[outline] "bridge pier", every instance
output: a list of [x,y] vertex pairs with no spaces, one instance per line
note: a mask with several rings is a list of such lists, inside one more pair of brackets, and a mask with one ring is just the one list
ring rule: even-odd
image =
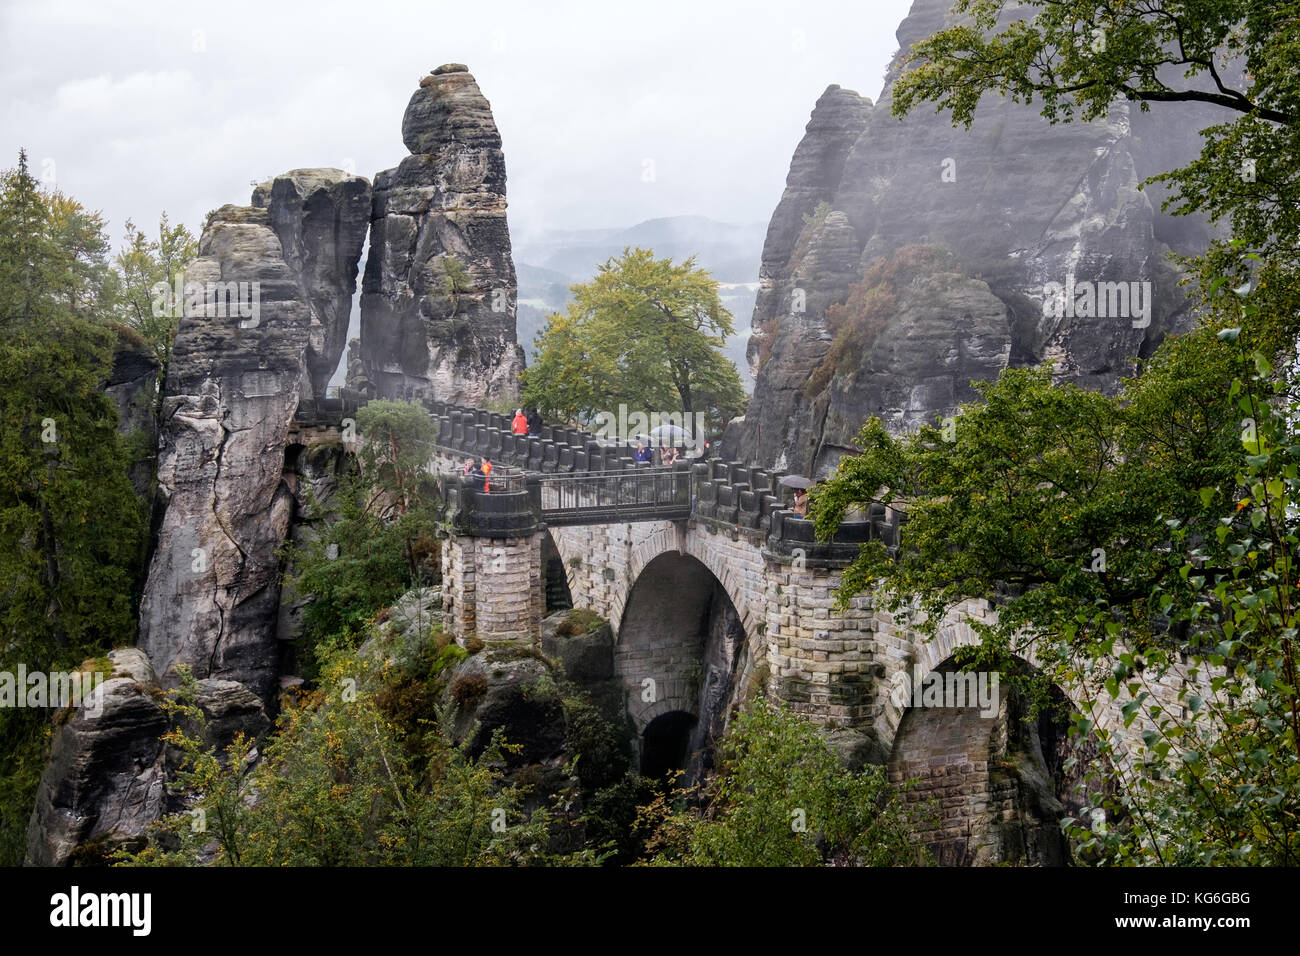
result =
[[536,643],[539,638],[544,606],[544,597],[541,555],[543,532],[536,532],[515,537],[491,538],[451,533],[442,542],[444,608],[452,633],[462,643],[471,636],[488,643],[501,642]]

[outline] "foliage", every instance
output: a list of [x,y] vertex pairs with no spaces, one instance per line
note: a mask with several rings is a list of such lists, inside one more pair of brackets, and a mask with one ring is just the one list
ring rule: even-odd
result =
[[606,621],[599,614],[587,608],[575,608],[568,611],[564,620],[556,627],[556,634],[560,636],[580,636],[591,632],[604,625]]
[[562,698],[565,723],[565,749],[574,762],[574,770],[584,793],[592,793],[616,784],[625,777],[631,766],[631,754],[625,736],[593,702],[588,694],[572,692]]
[[[1088,711],[1077,723],[1112,760],[1093,769],[1119,786],[1118,798],[1096,797],[1112,817],[1130,816],[1133,827],[1111,829],[1105,843],[1075,834],[1079,853],[1117,861],[1289,861],[1295,852],[1286,833],[1295,814],[1295,743],[1285,713],[1291,690],[1288,571],[1273,564],[1291,560],[1285,543],[1295,517],[1281,513],[1290,493],[1287,427],[1270,408],[1269,361],[1255,347],[1275,328],[1253,301],[1236,304],[1240,325],[1224,330],[1230,312],[1161,347],[1147,372],[1112,398],[1053,383],[1048,369],[1016,369],[978,387],[984,402],[966,405],[951,423],[895,439],[873,418],[857,439],[863,454],[844,459],[830,481],[812,496],[817,533],[829,535],[848,506],[877,501],[906,507],[901,549],[892,555],[878,542],[866,546],[844,576],[838,600],[872,589],[885,607],[910,617],[915,626],[931,632],[953,606],[969,596],[997,602],[997,621],[970,621],[982,642],[965,657],[990,664],[1033,654],[1048,679],[1104,706],[1113,701],[1144,742],[1139,754],[1127,754]],[[1155,679],[1189,666],[1190,716],[1180,717],[1148,692]],[[1206,784],[1188,754],[1257,754]],[[1243,448],[1243,437],[1266,442],[1268,454]],[[1262,613],[1268,620],[1245,628],[1241,618]],[[1260,802],[1276,798],[1290,780],[1290,794],[1265,809]]]
[[[1152,593],[1153,606],[1188,636],[1182,646],[1129,651],[1116,640],[1117,628],[1104,609],[1080,613],[1066,640],[1093,639],[1108,654],[1119,651],[1104,684],[1107,697],[1122,701],[1126,727],[1140,717],[1141,743],[1131,748],[1141,768],[1126,775],[1127,787],[1113,797],[1095,794],[1088,817],[1134,817],[1134,827],[1123,829],[1066,821],[1081,851],[1115,863],[1172,863],[1180,865],[1296,865],[1300,860],[1300,694],[1295,650],[1298,534],[1295,502],[1300,499],[1300,449],[1295,428],[1300,405],[1270,402],[1272,370],[1261,353],[1254,352],[1252,375],[1235,379],[1229,392],[1246,424],[1241,435],[1240,469],[1229,484],[1240,497],[1233,507],[1223,508],[1210,541],[1175,517],[1166,522],[1184,560],[1176,581],[1163,582]],[[1167,674],[1186,675],[1179,697],[1184,708],[1163,706],[1155,697],[1156,683]],[[1080,732],[1096,731],[1104,753],[1126,757],[1124,745],[1080,717]],[[1199,490],[1204,501],[1218,499],[1217,487]],[[1239,333],[1234,328],[1223,333],[1229,342]]]
[[358,456],[365,474],[373,481],[377,490],[390,496],[392,509],[399,513],[407,512],[417,498],[429,498],[434,483],[426,468],[432,456],[437,428],[427,410],[415,403],[398,400],[374,400],[359,409],[356,422],[358,434],[362,441]]
[[[101,219],[65,196],[40,190],[21,152],[18,166],[0,179],[0,434],[0,670],[15,670],[19,662],[34,672],[69,668],[90,654],[130,640],[134,632],[134,601],[145,529],[143,510],[127,478],[128,455],[117,432],[117,410],[100,389],[111,368],[114,333],[106,324],[114,288]],[[0,721],[0,863],[19,863],[48,728],[43,714],[25,709],[4,709]]]
[[472,291],[473,285],[470,275],[463,264],[455,256],[446,255],[441,258],[442,275],[441,282],[443,294],[451,300],[453,312],[457,309],[460,295]]
[[298,646],[304,677],[315,676],[316,645],[329,638],[339,638],[346,646],[356,646],[374,616],[412,588],[440,580],[436,547],[436,484],[424,468],[431,456],[435,426],[424,408],[409,402],[380,400],[368,403],[358,411],[356,426],[361,443],[355,464],[341,476],[336,491],[327,504],[309,498],[309,514],[324,528],[318,536],[302,545],[286,547],[286,555],[295,571],[290,583],[293,593],[311,597],[303,611],[304,632]]
[[[172,226],[165,213],[160,216],[157,240],[151,240],[128,219],[126,223],[126,241],[114,260],[121,275],[121,304],[125,323],[140,334],[149,346],[164,376],[170,360],[172,347],[179,321],[179,303],[173,302],[178,279],[183,283],[184,270],[197,255],[197,240],[183,224]],[[160,282],[171,290],[172,299],[162,299],[154,289]]]
[[[220,753],[205,741],[206,725],[198,709],[179,701],[179,713],[194,729],[179,726],[167,738],[182,753],[182,770],[176,777],[193,809],[166,818],[153,828],[147,848],[119,854],[119,863],[134,865],[192,865],[210,858],[214,865],[334,866],[345,865],[443,866],[595,862],[594,855],[583,853],[557,860],[548,855],[550,813],[543,808],[524,818],[519,808],[522,795],[517,787],[502,785],[505,744],[498,735],[477,759],[437,730],[417,738],[422,752],[410,753],[369,689],[374,674],[367,663],[343,653],[327,661],[318,692],[296,706],[286,708],[260,762],[249,767],[250,742],[238,737]],[[194,820],[203,818],[207,829],[196,833]]]
[[554,418],[591,424],[598,412],[616,413],[621,403],[631,410],[702,413],[715,431],[742,410],[745,399],[738,373],[721,351],[727,336],[734,332],[731,314],[722,306],[716,281],[690,257],[682,263],[654,259],[652,251],[636,248],[603,263],[593,281],[572,287],[573,299],[566,314],[552,314],[537,346],[537,361],[525,372],[523,401]]
[[737,716],[718,747],[718,773],[708,786],[708,809],[703,811],[683,806],[687,794],[682,791],[660,795],[645,808],[638,823],[653,832],[645,844],[654,864],[762,866],[818,865],[827,863],[865,865],[900,865],[921,862],[923,853],[913,836],[919,822],[898,791],[891,790],[882,767],[867,766],[857,772],[848,770],[811,723],[760,699],[753,708]]

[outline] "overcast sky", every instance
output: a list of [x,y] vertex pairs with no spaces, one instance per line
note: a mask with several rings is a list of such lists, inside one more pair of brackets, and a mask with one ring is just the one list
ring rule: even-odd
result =
[[779,198],[790,159],[818,95],[832,82],[876,99],[910,0],[808,0],[740,3],[717,0],[546,2],[471,0],[415,2],[255,2],[187,3],[176,0],[0,0],[0,73],[6,97],[0,119],[0,166],[11,167],[25,145],[33,170],[107,217],[115,245],[127,216],[146,227],[164,210],[197,230],[206,211],[227,203],[248,203],[250,183],[299,166],[337,166],[370,177],[407,155],[399,134],[403,109],[423,74],[445,62],[465,62],[491,103],[505,145],[511,231],[627,226],[648,218],[695,213],[730,222],[766,222]]

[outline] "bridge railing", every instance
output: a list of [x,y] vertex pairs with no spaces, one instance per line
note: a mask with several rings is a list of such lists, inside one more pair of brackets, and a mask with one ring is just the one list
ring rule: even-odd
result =
[[[476,478],[476,489],[491,494],[514,493],[522,493],[526,491],[526,473],[518,468],[492,461],[492,470],[486,481],[482,478]],[[454,461],[472,459],[476,465],[480,456],[466,455],[462,450],[435,443],[433,447],[436,454]],[[461,467],[448,473],[466,480],[467,485],[475,483],[471,475]]]
[[554,525],[649,520],[679,520],[689,517],[692,499],[690,470],[685,467],[644,467],[599,473],[542,475],[532,478],[536,506],[543,520]]

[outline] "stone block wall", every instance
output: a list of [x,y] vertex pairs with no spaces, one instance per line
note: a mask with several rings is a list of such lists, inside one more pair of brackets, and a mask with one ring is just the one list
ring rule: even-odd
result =
[[859,596],[843,614],[834,610],[834,592],[839,583],[839,571],[801,566],[793,562],[771,560],[766,575],[766,658],[769,669],[769,696],[785,701],[793,710],[819,722],[854,727],[870,720],[873,710],[875,622],[868,600]]
[[461,644],[472,635],[488,643],[510,641],[529,644],[539,641],[544,602],[541,556],[541,533],[524,537],[491,539],[449,534],[442,542],[444,609],[453,634]]

